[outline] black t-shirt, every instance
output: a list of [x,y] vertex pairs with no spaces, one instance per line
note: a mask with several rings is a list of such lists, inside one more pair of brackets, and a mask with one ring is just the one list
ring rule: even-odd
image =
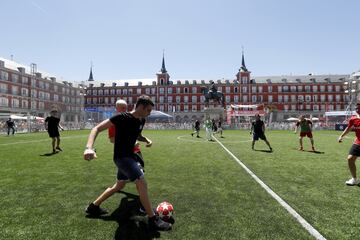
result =
[[264,122],[261,120],[256,121],[252,122],[252,125],[254,133],[259,134],[263,134],[263,128]]
[[48,131],[58,131],[58,128],[60,120],[59,118],[52,116],[50,116],[46,118],[45,121],[46,122],[48,123]]
[[197,121],[195,123],[195,129],[200,129],[200,123],[201,122]]
[[142,130],[145,123],[145,119],[140,119],[136,118],[130,113],[124,112],[126,113],[120,113],[110,118],[110,120],[115,126],[115,132],[114,155],[114,159],[117,159],[125,157],[133,156],[133,149],[136,141],[138,137]]
[[15,125],[14,122],[11,120],[7,120],[6,123],[9,128],[15,127],[13,126]]

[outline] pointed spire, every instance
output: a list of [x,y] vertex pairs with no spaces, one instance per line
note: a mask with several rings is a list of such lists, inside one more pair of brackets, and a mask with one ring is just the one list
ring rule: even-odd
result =
[[92,61],[91,64],[90,73],[88,81],[94,81],[92,70],[92,65],[93,67]]
[[160,73],[167,73],[166,67],[165,66],[164,51],[163,49],[163,56],[162,63],[162,67],[160,71],[162,72]]
[[245,65],[244,54],[244,49],[242,46],[242,64],[239,70],[240,71],[248,72],[246,71],[248,71]]

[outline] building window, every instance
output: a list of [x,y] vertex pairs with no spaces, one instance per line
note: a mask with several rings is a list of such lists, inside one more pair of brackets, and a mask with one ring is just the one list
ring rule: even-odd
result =
[[181,97],[180,96],[176,96],[176,103],[180,103],[181,101]]
[[283,96],[282,95],[278,95],[278,102],[283,102]]
[[284,102],[287,103],[288,101],[288,97],[289,99],[288,95],[284,95]]
[[263,87],[261,86],[258,87],[258,92],[261,93],[263,92]]
[[232,89],[230,87],[226,87],[225,89],[226,93],[230,93],[230,89]]
[[243,83],[248,83],[248,77],[244,76],[241,78],[242,82]]
[[177,94],[181,93],[181,88],[179,87],[176,88],[176,93],[179,93]]
[[188,112],[188,108],[189,109],[187,104],[185,104],[184,107],[184,112]]
[[168,96],[168,103],[172,103],[173,99],[173,97],[172,96]]
[[172,94],[173,90],[172,87],[170,87],[167,89],[168,93],[168,94]]
[[313,102],[318,102],[318,96],[317,95],[313,95]]
[[325,86],[323,84],[321,87],[320,85],[320,90],[321,92],[325,92]]
[[238,93],[238,87],[234,87],[234,93]]
[[151,94],[156,94],[156,88],[151,88]]
[[28,77],[22,76],[22,83],[24,84],[28,84]]
[[319,105],[313,105],[313,111],[317,111],[315,112],[319,111]]
[[252,86],[251,90],[252,88],[251,92],[252,90],[252,93],[256,93],[256,86]]
[[340,102],[341,100],[341,96],[340,95],[336,95],[335,99],[336,97],[336,102]]
[[13,74],[11,75],[12,79],[12,82],[17,83],[18,83],[19,76],[15,74]]
[[160,94],[164,94],[164,88],[162,86],[160,89],[159,87],[159,92]]
[[188,88],[186,86],[184,89],[184,93],[188,93]]
[[268,86],[268,92],[271,93],[272,91],[272,86]]
[[340,88],[341,90],[340,86],[335,86],[335,90],[336,92],[340,92]]
[[247,87],[242,87],[242,91],[243,93],[247,93]]
[[2,80],[6,80],[7,82],[8,78],[8,73],[4,71],[0,71],[0,79]]
[[311,96],[310,95],[306,95],[305,97],[305,101],[308,102],[312,101],[311,100]]
[[226,103],[230,103],[230,96],[226,95],[228,96],[225,97]]
[[248,96],[243,96],[243,102],[248,102]]
[[328,101],[331,102],[333,101],[333,95],[329,94],[331,95],[328,95]]
[[193,104],[195,105],[192,105],[192,112],[197,112],[197,105]]
[[12,107],[15,108],[19,108],[19,100],[17,99],[12,99]]
[[24,96],[28,96],[28,89],[24,88],[22,88],[21,91],[21,95]]
[[296,96],[297,95],[291,95],[291,102],[296,102],[297,101]]
[[287,86],[283,86],[282,88],[283,92],[288,92],[289,91],[289,87]]
[[0,106],[7,107],[8,107],[8,98],[2,97],[0,97]]
[[269,103],[273,102],[273,96],[271,95],[268,96],[268,101]]
[[252,101],[254,104],[257,100],[257,99],[256,95],[253,95],[252,97]]
[[239,102],[239,96],[235,95],[234,98],[234,102],[237,103]]
[[19,90],[18,86],[12,86],[12,94],[14,95],[18,95],[19,94]]
[[192,103],[197,103],[197,96],[192,96]]
[[322,95],[320,96],[321,102],[325,102],[325,95]]
[[297,91],[297,87],[295,86],[291,86],[290,88],[291,92],[296,92]]
[[313,92],[318,92],[318,86],[313,86]]
[[28,101],[26,100],[22,100],[22,108],[28,108]]
[[297,86],[298,93],[299,92],[303,92],[303,86]]
[[159,98],[159,102],[162,103],[164,103],[164,96],[160,96]]
[[197,93],[197,87],[192,87],[192,93]]
[[327,88],[328,88],[328,92],[332,92],[333,90],[333,86],[332,85],[328,85]]
[[188,98],[188,96],[184,96],[184,103],[188,103],[189,96]]

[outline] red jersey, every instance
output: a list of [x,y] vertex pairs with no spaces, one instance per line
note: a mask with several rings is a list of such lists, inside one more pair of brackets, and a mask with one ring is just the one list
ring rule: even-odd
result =
[[355,132],[356,137],[354,141],[354,144],[359,145],[360,145],[360,118],[358,116],[354,116],[350,118],[348,125],[348,127],[352,127],[352,128]]
[[114,138],[115,136],[115,126],[113,126],[109,128],[108,131],[108,138]]
[[[109,128],[108,131],[108,138],[114,138],[115,136],[115,126],[113,126]],[[139,145],[135,145],[133,150],[135,154],[136,153],[141,152],[140,146]]]

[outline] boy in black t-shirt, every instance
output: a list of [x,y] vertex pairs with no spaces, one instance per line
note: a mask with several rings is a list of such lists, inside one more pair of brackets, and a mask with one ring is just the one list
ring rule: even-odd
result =
[[56,153],[56,150],[62,151],[62,149],[60,147],[60,139],[59,128],[62,130],[64,130],[60,124],[60,118],[57,110],[52,110],[49,117],[46,117],[45,121],[45,129],[46,129],[48,133],[50,138],[52,138],[52,146],[53,152],[51,153]]
[[12,135],[14,135],[15,131],[15,125],[14,121],[10,118],[6,121],[7,129],[7,134],[9,137],[10,133],[10,128],[12,131]]
[[259,140],[259,138],[265,142],[271,151],[273,151],[273,150],[270,145],[270,144],[266,138],[265,133],[265,126],[264,122],[260,119],[260,115],[258,114],[256,114],[255,116],[255,120],[256,121],[252,122],[250,134],[253,134],[252,149],[253,151],[254,149],[255,141]]
[[152,229],[167,231],[171,229],[172,225],[160,219],[153,211],[148,194],[147,184],[145,180],[144,175],[134,158],[135,158],[133,150],[136,140],[143,141],[147,143],[146,147],[149,147],[153,144],[151,140],[141,135],[142,130],[145,123],[145,117],[149,116],[154,105],[150,98],[149,96],[143,95],[138,98],[135,109],[131,112],[124,112],[104,121],[93,128],[90,134],[84,153],[84,160],[90,160],[97,157],[93,147],[93,145],[98,133],[115,125],[114,161],[118,169],[117,177],[117,181],[113,187],[107,189],[93,202],[86,208],[86,213],[94,216],[98,216],[108,213],[100,207],[100,204],[115,193],[122,189],[128,180],[129,180],[135,183],[139,194],[141,203],[147,213],[149,220],[149,224]]

